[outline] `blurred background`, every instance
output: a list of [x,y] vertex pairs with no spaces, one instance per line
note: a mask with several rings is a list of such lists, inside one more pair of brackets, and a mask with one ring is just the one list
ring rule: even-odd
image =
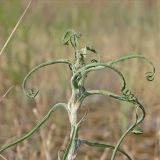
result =
[[[43,62],[64,58],[72,59],[73,53],[70,47],[62,45],[61,40],[64,33],[67,29],[71,28],[82,34],[80,41],[80,47],[93,46],[99,52],[102,62],[106,62],[113,59],[126,55],[135,54],[142,54],[152,61],[156,68],[156,76],[154,82],[148,82],[145,78],[145,73],[151,69],[143,60],[132,60],[116,65],[116,68],[121,70],[128,82],[127,87],[133,91],[145,107],[147,113],[146,118],[143,124],[144,134],[138,136],[133,134],[129,135],[121,146],[124,150],[128,151],[133,158],[137,160],[160,160],[160,104],[159,100],[160,92],[160,83],[159,76],[160,66],[159,61],[160,55],[160,0],[84,0],[80,1],[68,0],[34,0],[29,10],[3,53],[0,57],[0,97],[5,93],[7,89],[13,86],[9,93],[0,103],[0,148],[20,137],[32,129],[36,124],[47,112],[52,105],[58,102],[67,102],[71,94],[70,85],[70,71],[68,67],[61,65],[50,66],[39,70],[33,75],[28,84],[29,88],[37,88],[41,91],[35,100],[29,100],[23,93],[21,86],[24,76],[35,66]],[[82,106],[82,115],[89,106],[89,112],[87,118],[80,131],[80,138],[87,139],[107,143],[115,144],[121,135],[132,122],[134,118],[133,111],[133,107],[126,103],[100,96],[94,96],[87,99]],[[45,160],[56,160],[58,150],[65,147],[67,143],[70,130],[67,114],[62,110],[58,110],[50,119],[47,124],[40,129],[37,133],[17,146],[7,150],[2,154],[9,160]],[[0,47],[1,49],[7,39],[29,1],[27,0],[0,0]],[[121,84],[120,78],[109,70],[104,70],[92,73],[87,77],[86,84],[86,88],[95,89],[106,89],[118,93],[120,92]],[[93,148],[82,146],[77,160],[109,160],[112,152],[108,150]],[[118,155],[117,160],[126,160],[122,155]]]

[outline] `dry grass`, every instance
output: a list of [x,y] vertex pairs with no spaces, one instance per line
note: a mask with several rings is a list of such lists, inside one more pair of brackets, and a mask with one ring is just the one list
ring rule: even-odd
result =
[[[81,2],[77,2],[64,0],[60,2],[56,1],[34,1],[31,7],[30,12],[24,19],[23,22],[16,32],[0,59],[0,96],[11,86],[15,86],[5,99],[0,102],[0,142],[1,146],[6,144],[23,135],[30,130],[47,111],[52,104],[61,101],[67,101],[70,95],[69,70],[64,70],[63,66],[48,67],[37,72],[30,81],[30,86],[34,86],[40,88],[40,93],[35,101],[28,100],[22,93],[21,84],[23,77],[33,66],[50,59],[58,59],[63,57],[67,58],[72,56],[69,48],[66,48],[61,45],[61,38],[65,30],[69,28],[73,28],[83,34],[81,45],[86,43],[94,46],[100,53],[103,61],[133,53],[137,54],[140,53],[153,60],[157,70],[157,74],[154,82],[150,83],[145,80],[144,74],[149,68],[141,61],[130,61],[117,66],[122,69],[128,80],[128,85],[137,94],[147,110],[147,116],[143,126],[144,128],[144,134],[140,136],[130,135],[127,139],[122,147],[130,152],[134,159],[145,160],[160,160],[160,134],[159,121],[160,107],[159,99],[160,93],[159,89],[160,87],[159,76],[160,70],[159,57],[160,45],[159,28],[160,2],[155,0],[151,1],[147,0],[137,0],[131,1],[127,0],[119,1],[115,0],[109,1],[93,1],[88,0]],[[86,101],[83,107],[90,107],[88,118],[79,135],[84,138],[112,143],[116,143],[124,127],[131,122],[131,118],[130,109],[125,110],[125,104],[121,104],[110,99],[95,96]],[[35,135],[18,146],[8,150],[3,154],[7,159],[26,160],[44,159],[49,160],[56,160],[58,149],[65,146],[69,132],[69,128],[67,116],[60,109],[46,125]],[[14,0],[12,6],[10,1],[1,0],[0,9],[0,48],[1,48],[16,22],[26,5],[26,1]],[[94,74],[89,76],[86,85],[91,88],[103,88],[118,92],[120,83],[115,75],[107,71],[105,76],[101,71],[98,75]],[[98,150],[86,147],[83,147],[80,155],[78,159],[92,160],[97,159],[103,160],[109,159],[111,151]],[[127,118],[121,117],[122,113]],[[124,160],[120,155],[119,160]]]

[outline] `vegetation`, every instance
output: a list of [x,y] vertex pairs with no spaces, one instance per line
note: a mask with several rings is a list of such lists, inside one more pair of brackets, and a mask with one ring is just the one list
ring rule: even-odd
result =
[[[159,5],[158,1],[138,1],[130,2],[123,0],[124,3],[116,1],[101,2],[96,1],[77,2],[64,0],[60,2],[56,1],[53,2],[49,1],[42,2],[34,1],[15,33],[0,57],[0,98],[0,105],[1,109],[0,116],[0,139],[1,147],[5,146],[24,135],[36,125],[42,118],[44,114],[48,112],[48,106],[63,101],[67,105],[71,95],[70,80],[69,74],[73,72],[63,63],[52,66],[39,69],[26,84],[27,95],[33,97],[36,92],[35,88],[39,88],[40,91],[35,98],[27,99],[22,93],[21,83],[25,75],[36,65],[44,62],[61,58],[69,59],[71,64],[74,60],[71,47],[60,46],[60,37],[66,28],[74,28],[80,31],[84,34],[78,48],[80,50],[81,46],[89,46],[88,43],[92,44],[99,51],[101,58],[101,62],[98,54],[88,50],[94,48],[90,46],[87,50],[87,55],[85,59],[85,64],[100,63],[110,61],[116,57],[129,56],[133,53],[143,57],[142,54],[146,57],[153,60],[158,74],[159,66],[159,38],[158,34],[159,30],[158,24],[159,20]],[[82,125],[78,131],[78,138],[85,142],[81,146],[76,159],[93,160],[102,160],[111,159],[111,155],[113,150],[122,134],[128,129],[132,122],[136,122],[136,111],[139,119],[142,113],[139,108],[135,110],[132,103],[120,100],[95,94],[96,95],[86,97],[78,111],[78,121],[87,113],[87,121]],[[136,134],[129,134],[121,144],[116,156],[117,160],[128,159],[124,154],[120,153],[120,147],[134,159],[159,159],[160,148],[159,129],[160,124],[159,113],[159,82],[157,75],[153,86],[143,79],[143,75],[146,71],[147,67],[143,64],[146,60],[139,61],[138,57],[131,60],[126,60],[121,63],[117,63],[112,66],[122,73],[127,83],[124,92],[128,90],[132,91],[144,105],[146,114],[145,121],[137,128],[136,133],[142,132],[139,128],[143,128],[143,134],[136,136]],[[45,160],[57,159],[58,150],[62,148],[58,155],[62,158],[66,147],[69,141],[70,127],[68,121],[68,112],[63,112],[64,107],[60,106],[43,127],[40,127],[37,134],[35,134],[21,143],[3,152],[3,156],[7,159],[24,159],[22,160],[35,159]],[[13,2],[6,0],[2,0],[0,7],[0,49],[12,31],[28,2],[19,0],[13,0]],[[107,90],[119,96],[124,96],[120,88],[119,75],[114,72],[109,68],[104,68],[97,71],[90,71],[85,80],[85,86],[86,91],[95,90]],[[104,142],[114,144],[113,147],[104,144]],[[32,85],[36,87],[32,90],[28,90]],[[93,139],[93,143],[86,145],[87,141],[91,143]],[[95,145],[97,144],[97,148],[93,147],[88,147]]]
[[[85,144],[94,147],[110,148],[114,150],[111,159],[114,160],[118,151],[125,155],[128,159],[132,159],[128,154],[121,149],[119,149],[120,145],[126,136],[131,132],[136,133],[134,134],[139,134],[144,133],[142,129],[136,127],[145,119],[145,110],[143,106],[138,99],[130,90],[126,89],[126,81],[122,73],[113,66],[120,62],[131,59],[136,58],[143,59],[151,65],[154,70],[146,73],[147,80],[151,81],[154,79],[155,69],[152,63],[143,56],[141,55],[131,55],[127,56],[105,63],[100,62],[100,58],[94,59],[91,60],[91,63],[87,64],[86,59],[91,53],[96,55],[98,54],[95,49],[87,46],[80,49],[78,43],[78,39],[81,35],[72,30],[68,30],[65,35],[63,39],[64,45],[71,45],[74,51],[74,57],[72,61],[63,59],[49,62],[40,64],[31,70],[26,76],[23,82],[23,89],[25,93],[28,97],[33,98],[37,95],[39,91],[32,89],[28,92],[26,88],[26,83],[28,79],[34,72],[43,67],[50,65],[61,63],[67,64],[72,72],[72,76],[70,81],[72,93],[70,98],[67,104],[65,103],[58,103],[52,106],[52,107],[45,117],[28,133],[19,139],[12,143],[0,149],[0,153],[13,146],[23,141],[32,135],[36,131],[49,119],[52,114],[57,108],[62,107],[66,110],[68,114],[71,127],[70,139],[66,148],[63,153],[63,157],[58,153],[58,159],[69,160],[75,160],[80,149],[81,145]],[[135,115],[135,120],[133,124],[125,131],[115,146],[109,144],[105,144],[79,139],[78,132],[82,123],[86,118],[87,112],[78,120],[78,114],[84,99],[95,94],[99,94],[101,95],[108,96],[117,100],[128,102],[134,105]],[[96,71],[104,68],[108,68],[117,74],[122,79],[123,85],[121,91],[121,95],[117,95],[111,92],[104,90],[89,90],[85,88],[85,80],[90,72]],[[139,108],[141,111],[141,116],[137,113]]]

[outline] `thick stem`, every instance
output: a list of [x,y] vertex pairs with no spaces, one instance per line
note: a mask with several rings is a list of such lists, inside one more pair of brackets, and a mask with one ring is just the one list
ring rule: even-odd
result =
[[[69,118],[70,116],[70,121],[71,129],[70,138],[71,138],[74,127],[77,125],[78,121],[77,117],[78,111],[78,107],[76,103],[75,102],[75,97],[71,97],[71,100],[69,104],[70,110],[70,114]],[[77,155],[76,142],[77,142],[76,139],[78,139],[78,130],[76,136],[74,139],[72,144],[68,155],[67,160],[75,160]]]

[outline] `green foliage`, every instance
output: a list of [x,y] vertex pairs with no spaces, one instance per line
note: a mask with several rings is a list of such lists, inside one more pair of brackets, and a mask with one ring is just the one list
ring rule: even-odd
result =
[[[75,159],[80,149],[81,145],[87,145],[93,147],[105,148],[109,148],[113,150],[111,160],[115,160],[117,152],[120,152],[130,160],[132,159],[127,153],[120,148],[121,144],[128,134],[132,132],[136,134],[142,134],[143,130],[138,127],[140,123],[142,123],[145,117],[145,109],[143,105],[139,101],[135,94],[126,88],[126,82],[125,78],[121,72],[114,66],[117,64],[124,61],[137,58],[145,60],[152,68],[152,70],[146,73],[146,79],[151,82],[154,78],[155,73],[155,69],[152,63],[142,55],[130,55],[116,59],[112,61],[105,63],[101,62],[98,54],[94,48],[86,46],[82,48],[79,48],[78,41],[81,35],[72,30],[68,30],[63,38],[63,45],[70,45],[73,49],[74,54],[74,58],[72,61],[63,59],[43,63],[37,66],[30,71],[25,77],[22,85],[24,92],[27,96],[31,98],[35,98],[39,91],[40,90],[34,89],[27,90],[27,82],[31,75],[36,71],[43,67],[50,65],[62,63],[60,64],[67,64],[70,69],[72,73],[71,80],[71,85],[72,93],[71,97],[68,102],[68,104],[63,103],[59,103],[53,106],[44,118],[29,132],[21,138],[10,144],[0,149],[0,153],[13,146],[14,146],[28,138],[34,133],[49,119],[51,115],[55,110],[56,108],[63,107],[67,110],[68,115],[71,126],[70,138],[67,146],[63,153],[63,156],[61,156],[59,151],[58,160],[71,160]],[[129,103],[134,106],[135,114],[135,120],[131,126],[123,133],[116,145],[105,144],[79,139],[78,133],[80,126],[87,116],[87,111],[85,114],[80,120],[77,119],[80,107],[83,102],[86,98],[96,94],[110,97],[116,100]],[[119,95],[106,90],[88,90],[85,86],[85,80],[88,74],[93,71],[96,71],[107,68],[114,72],[119,76],[122,81],[121,94]],[[91,53],[95,55],[95,59],[91,60],[88,64],[86,60],[90,55]],[[140,110],[142,114],[138,114],[137,110]]]

